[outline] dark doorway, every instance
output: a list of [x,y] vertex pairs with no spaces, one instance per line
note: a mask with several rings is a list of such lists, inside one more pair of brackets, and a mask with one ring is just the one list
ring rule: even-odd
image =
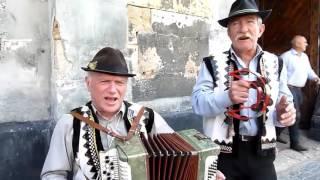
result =
[[[260,42],[264,49],[279,55],[290,48],[290,42],[293,36],[299,34],[305,36],[309,43],[306,54],[309,56],[311,65],[317,74],[319,74],[319,36],[320,30],[319,26],[320,18],[320,0],[260,0],[259,5],[261,9],[273,9],[272,14],[266,22],[266,30]],[[303,87],[304,95],[304,102],[302,110],[301,128],[306,129],[310,127],[310,122],[316,98],[316,86],[309,81],[304,89]]]

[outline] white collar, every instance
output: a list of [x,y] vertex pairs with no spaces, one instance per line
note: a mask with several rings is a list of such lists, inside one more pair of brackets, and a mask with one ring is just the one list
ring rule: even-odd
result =
[[[112,118],[110,120],[111,120],[120,115],[122,119],[125,113],[125,105],[123,101],[121,104],[121,106],[118,112],[114,114]],[[94,113],[102,118],[106,120],[109,120],[109,119],[101,115],[101,113],[99,113],[99,112],[96,108],[93,103],[91,103]]]

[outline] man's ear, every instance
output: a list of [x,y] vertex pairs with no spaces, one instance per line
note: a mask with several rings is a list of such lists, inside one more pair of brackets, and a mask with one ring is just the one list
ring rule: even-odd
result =
[[265,30],[265,24],[261,24],[259,27],[259,39],[261,37]]
[[89,89],[90,81],[90,79],[87,75],[85,78],[85,81],[87,89]]
[[230,28],[227,28],[227,34],[230,39],[231,39],[230,34]]

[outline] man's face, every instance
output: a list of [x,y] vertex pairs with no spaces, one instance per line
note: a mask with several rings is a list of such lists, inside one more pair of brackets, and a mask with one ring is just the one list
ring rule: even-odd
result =
[[258,16],[256,15],[246,15],[242,16],[236,17],[230,20],[228,24],[228,34],[232,42],[232,46],[236,52],[241,52],[256,51],[257,43],[258,39],[260,38],[263,33],[265,28],[264,24],[263,23],[258,21]]
[[122,76],[118,76],[107,74],[93,72],[89,72],[87,77],[86,78],[86,82],[88,90],[91,96],[92,102],[98,111],[103,116],[107,118],[110,118],[114,116],[119,110],[123,101],[126,92],[128,77]]
[[307,41],[305,37],[300,36],[300,38],[299,36],[296,40],[296,47],[299,51],[303,52],[307,50],[306,49],[308,45]]

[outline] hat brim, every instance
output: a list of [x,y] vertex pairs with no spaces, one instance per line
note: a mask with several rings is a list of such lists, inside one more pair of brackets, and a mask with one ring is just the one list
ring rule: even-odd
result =
[[242,16],[244,15],[255,14],[261,17],[263,21],[269,17],[272,11],[273,10],[264,10],[266,11],[250,12],[244,12],[238,13],[223,19],[219,20],[218,21],[219,24],[224,27],[227,27],[228,23],[232,18]]
[[81,69],[83,69],[85,71],[96,72],[101,73],[114,75],[119,76],[123,76],[132,77],[136,76],[136,74],[124,73],[113,72],[109,71],[97,70],[93,70],[86,67],[81,67]]

